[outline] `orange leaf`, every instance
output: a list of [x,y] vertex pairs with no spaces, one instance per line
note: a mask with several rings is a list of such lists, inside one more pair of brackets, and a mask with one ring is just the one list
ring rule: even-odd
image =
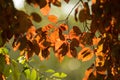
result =
[[86,47],[87,48],[83,48],[78,54],[78,59],[81,59],[82,61],[86,61],[90,60],[93,56],[94,55],[92,50],[90,48]]
[[96,38],[96,37],[92,39],[93,41],[93,45],[98,45],[98,44],[101,39],[100,38]]
[[54,15],[49,15],[48,18],[49,21],[56,23],[58,18]]
[[96,2],[96,0],[92,0],[92,4],[95,4]]
[[17,43],[16,41],[13,47],[13,48],[14,51],[18,50],[21,44],[20,42]]
[[48,14],[50,10],[49,4],[48,3],[45,7],[40,9],[41,13],[44,15],[48,15]]
[[91,68],[85,71],[85,75],[83,79],[84,80],[88,80],[88,79],[90,75],[93,71],[93,69]]
[[5,60],[7,65],[8,64],[9,66],[10,62],[10,59],[8,55],[5,55]]
[[60,46],[65,42],[59,39],[57,39],[57,41],[55,43],[55,51],[59,49],[60,47]]
[[55,44],[53,43],[55,43],[58,38],[59,40],[59,29],[55,29],[57,30],[53,30],[55,31],[51,33],[50,36],[51,43]]

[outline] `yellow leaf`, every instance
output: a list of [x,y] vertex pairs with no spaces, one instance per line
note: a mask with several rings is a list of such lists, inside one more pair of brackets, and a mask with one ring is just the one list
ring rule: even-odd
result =
[[98,46],[97,53],[101,52],[103,49],[103,44],[102,44]]
[[90,48],[86,47],[82,49],[78,54],[78,59],[84,61],[82,62],[87,61],[91,59],[92,59],[92,58],[94,54],[94,53]]

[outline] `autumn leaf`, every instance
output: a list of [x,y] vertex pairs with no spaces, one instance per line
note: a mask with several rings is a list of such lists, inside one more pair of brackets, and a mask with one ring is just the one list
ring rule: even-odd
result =
[[88,60],[92,59],[92,58],[94,54],[92,50],[90,48],[86,47],[82,49],[78,54],[78,59],[81,59],[84,63],[84,61],[88,61]]
[[46,6],[40,9],[41,13],[44,15],[48,15],[48,14],[50,11],[50,6],[47,4]]
[[74,37],[71,41],[70,46],[70,48],[79,47],[79,41],[75,38]]
[[82,80],[88,80],[90,75],[93,71],[93,68],[90,68],[85,71],[85,75]]
[[69,30],[67,29],[69,28],[67,24],[63,23],[64,24],[60,24],[59,28],[63,31]]
[[42,20],[41,16],[37,13],[33,12],[32,14],[31,12],[31,19],[37,22],[40,22]]
[[5,55],[5,60],[7,65],[11,64],[10,63],[10,60],[9,55]]
[[69,3],[70,0],[63,0],[67,3]]
[[92,0],[92,4],[95,4],[96,2],[96,0]]
[[59,39],[57,39],[54,46],[55,46],[55,51],[57,51],[64,42],[65,41],[63,41]]
[[78,21],[77,15],[78,13],[78,8],[76,8],[75,11],[74,15],[75,21]]
[[42,50],[42,52],[41,53],[43,58],[48,59],[48,58],[50,54],[49,47],[45,48],[47,49]]
[[99,38],[94,37],[92,40],[93,41],[93,45],[98,45],[98,44],[101,39]]
[[77,36],[81,34],[82,33],[80,29],[78,28],[80,27],[74,26],[73,27],[74,34],[75,32]]
[[53,3],[53,5],[58,6],[56,7],[61,7],[61,2],[59,0],[55,0]]
[[78,17],[80,22],[83,22],[87,19],[86,14],[84,9],[82,9],[81,11],[80,9],[79,16],[80,17]]
[[47,5],[47,1],[45,0],[36,0],[36,3],[41,7],[39,8],[43,8]]
[[70,52],[73,57],[77,57],[77,52],[76,48],[72,48],[71,47]]
[[63,34],[62,35],[62,31],[63,30],[59,29],[59,37],[61,40],[65,40],[65,38]]
[[49,21],[56,23],[57,21],[57,17],[54,15],[49,15],[48,18]]
[[55,29],[50,35],[51,44],[52,42],[54,44],[55,43],[58,38],[59,40],[59,29]]

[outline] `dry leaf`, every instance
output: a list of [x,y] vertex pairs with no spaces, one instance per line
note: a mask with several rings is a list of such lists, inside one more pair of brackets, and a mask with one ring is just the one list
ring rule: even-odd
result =
[[41,16],[37,13],[33,12],[32,14],[31,12],[31,19],[37,22],[40,22],[42,20]]

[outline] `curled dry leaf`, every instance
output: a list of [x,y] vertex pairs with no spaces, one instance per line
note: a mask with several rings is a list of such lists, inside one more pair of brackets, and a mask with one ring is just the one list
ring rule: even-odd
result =
[[49,21],[56,23],[58,18],[56,17],[58,16],[53,15],[49,15],[48,18]]
[[61,29],[59,29],[59,37],[61,40],[65,40],[65,38],[63,34]]
[[78,6],[75,10],[74,17],[76,22],[77,21],[78,21],[77,15],[78,13]]
[[82,49],[78,54],[78,59],[82,60],[83,61],[87,61],[91,59],[92,59],[92,58],[94,54],[92,50],[90,48],[86,47]]

